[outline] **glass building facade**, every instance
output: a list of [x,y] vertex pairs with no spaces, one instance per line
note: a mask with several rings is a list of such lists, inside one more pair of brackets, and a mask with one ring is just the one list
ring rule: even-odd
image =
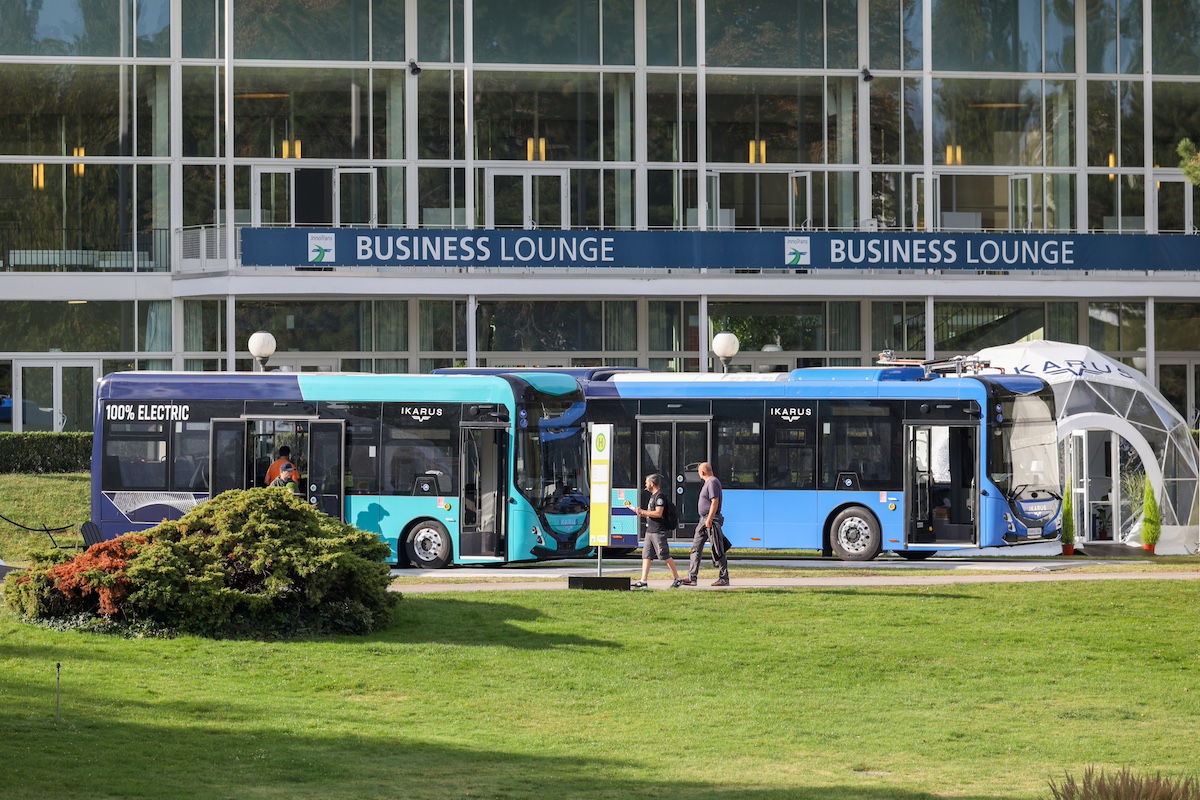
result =
[[246,338],[261,327],[280,341],[272,364],[294,369],[418,372],[449,365],[625,365],[684,371],[713,369],[707,343],[718,329],[737,332],[743,347],[733,367],[754,370],[870,363],[882,348],[917,358],[953,355],[1033,337],[1086,344],[1145,370],[1190,421],[1200,404],[1200,295],[1194,272],[1032,270],[826,269],[583,269],[250,267],[240,261],[241,232],[249,228],[342,228],[710,233],[844,232],[1179,236],[1196,232],[1200,212],[1178,166],[1178,140],[1200,137],[1200,4],[1187,0],[677,0],[328,0],[299,4],[244,0],[14,0],[0,9],[0,392],[18,398],[16,420],[25,429],[90,429],[86,387],[110,369],[250,369]]

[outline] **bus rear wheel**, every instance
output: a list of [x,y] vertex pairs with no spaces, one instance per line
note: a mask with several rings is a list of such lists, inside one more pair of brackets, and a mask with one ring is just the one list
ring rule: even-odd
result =
[[862,507],[850,507],[839,513],[832,523],[830,534],[831,545],[838,558],[847,561],[867,561],[875,558],[881,550],[881,536],[879,524],[873,515]]
[[414,527],[405,541],[405,549],[411,564],[423,569],[436,569],[448,565],[452,558],[452,544],[446,528],[435,520],[425,520]]

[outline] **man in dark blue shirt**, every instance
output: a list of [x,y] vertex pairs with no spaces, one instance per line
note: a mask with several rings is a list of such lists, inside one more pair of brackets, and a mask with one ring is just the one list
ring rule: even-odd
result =
[[704,545],[706,541],[710,544],[712,558],[718,569],[718,579],[712,586],[729,586],[729,578],[727,558],[724,546],[722,503],[722,486],[714,474],[710,462],[702,462],[698,467],[698,473],[704,484],[700,492],[698,502],[699,521],[696,528],[691,548],[688,577],[683,581],[683,585],[692,586],[696,585]]

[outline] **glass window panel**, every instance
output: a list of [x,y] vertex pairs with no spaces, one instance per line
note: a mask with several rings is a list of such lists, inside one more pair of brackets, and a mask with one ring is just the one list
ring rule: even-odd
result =
[[982,2],[962,2],[958,0],[932,0],[933,68],[937,70],[1001,71],[1010,72],[1036,72],[1041,70],[1042,38],[1042,0],[986,0]]
[[683,228],[698,229],[699,221],[697,213],[699,185],[696,172],[691,170],[647,170],[647,212],[648,226],[652,229],[658,228],[673,229]]
[[1134,351],[1145,346],[1146,315],[1144,303],[1101,302],[1089,302],[1088,307],[1088,316],[1089,346],[1105,352]]
[[1050,174],[1045,176],[1044,197],[1045,229],[1049,231],[1074,231],[1076,223],[1076,208],[1075,199],[1076,183],[1074,174]]
[[1088,81],[1087,87],[1088,131],[1087,142],[1088,166],[1115,166],[1116,162],[1118,122],[1116,92],[1118,84],[1114,81]]
[[423,62],[462,62],[464,53],[463,46],[464,13],[462,0],[417,0],[418,28],[418,59]]
[[223,95],[222,84],[222,70],[214,67],[186,67],[182,68],[182,113],[181,122],[183,155],[195,157],[218,157],[222,151],[220,124],[223,114],[219,106],[219,98]]
[[[126,69],[126,77],[130,78],[129,68],[85,65],[54,65],[8,64],[0,72],[0,96],[5,98],[4,114],[0,114],[0,152],[9,155],[73,155],[76,148],[83,148],[86,157],[129,155],[130,140],[121,138],[121,72]],[[168,106],[160,106],[158,110],[165,126]],[[139,114],[152,113],[139,105]]]
[[822,68],[824,64],[824,11],[821,0],[796,0],[790,3],[747,4],[741,0],[707,0],[706,7],[707,64],[710,68],[739,67]]
[[[424,351],[437,351],[466,352],[466,302],[449,300],[421,300],[419,305],[420,349]],[[421,372],[429,371],[425,368],[423,358]],[[453,366],[449,363],[439,366]]]
[[830,69],[856,69],[858,65],[858,0],[826,0],[826,67]]
[[1120,179],[1120,206],[1121,210],[1120,231],[1125,233],[1134,232],[1145,232],[1145,189],[1143,175],[1122,175]]
[[870,57],[869,66],[875,69],[901,69],[900,29],[901,17],[900,12],[901,0],[872,0],[869,9],[869,35]]
[[832,164],[853,164],[858,162],[857,145],[857,93],[858,77],[829,77],[827,81],[827,100],[826,115],[827,121],[826,162]]
[[829,329],[828,349],[844,351],[859,350],[861,346],[861,304],[857,301],[830,301],[828,305]]
[[1086,27],[1087,31],[1087,71],[1093,73],[1115,73],[1117,57],[1117,0],[1092,0],[1088,7]]
[[[1142,83],[1122,81],[1120,85],[1119,109],[1120,119],[1120,149],[1117,166],[1130,167],[1144,167],[1144,92]],[[1200,99],[1199,87],[1191,87],[1192,91],[1186,100]],[[1162,164],[1177,163],[1177,161],[1163,161]],[[1177,160],[1173,147],[1170,154]],[[1159,134],[1155,131],[1156,142]]]
[[238,333],[265,330],[272,332],[277,341],[277,352],[281,355],[289,351],[321,352],[326,351],[371,351],[372,318],[370,301],[250,301],[240,300],[235,307],[235,326]]
[[646,13],[647,63],[652,66],[675,66],[680,64],[680,37],[679,0],[646,0]]
[[417,83],[419,115],[417,121],[418,157],[440,159],[461,158],[463,143],[465,139],[465,120],[462,112],[463,72],[424,69]]
[[79,0],[51,3],[20,0],[0,5],[0,54],[32,56],[52,54],[58,56],[119,56],[121,36],[121,3],[91,3]]
[[367,74],[364,70],[316,69],[240,68],[236,71],[234,93],[235,141],[238,152],[243,156],[278,158],[285,157],[283,143],[290,142],[287,153],[294,158],[296,140],[302,141],[303,158],[363,158],[367,156],[365,138],[369,121],[366,115],[369,107],[366,101]]
[[1079,307],[1077,302],[1049,302],[1047,306],[1047,338],[1054,341],[1073,343],[1078,341],[1078,317]]
[[602,0],[603,30],[602,34],[603,48],[603,63],[607,65],[634,65],[634,0]]
[[922,82],[917,79],[904,79],[904,163],[911,165],[924,165],[923,135]]
[[857,210],[858,181],[856,173],[847,171],[814,174],[813,179],[813,217],[818,228],[853,230],[858,227]]
[[600,223],[604,229],[633,230],[636,215],[636,194],[633,189],[635,175],[633,170],[602,170],[603,216]]
[[418,172],[418,201],[421,226],[435,228],[466,228],[465,178],[463,169],[437,168],[420,168]]
[[904,115],[902,95],[902,85],[899,79],[878,77],[869,84],[870,104],[870,143],[872,164],[900,164],[903,141]]
[[[136,55],[143,58],[152,57],[170,57],[170,0],[139,0],[136,4]],[[0,20],[4,17],[0,12]],[[4,22],[0,21],[1,29]]]
[[224,335],[225,319],[224,300],[185,300],[183,304],[184,320],[184,337],[183,350],[190,352],[217,352],[224,349]]
[[474,92],[476,143],[479,158],[490,160],[528,160],[527,140],[546,139],[545,160],[599,160],[598,136],[600,75],[594,74],[552,73],[481,73],[476,73]]
[[635,116],[634,79],[633,74],[618,73],[602,75],[603,95],[603,119],[604,161],[633,161],[634,134],[637,128]]
[[1045,143],[1042,163],[1047,166],[1073,166],[1075,153],[1074,138],[1074,109],[1075,87],[1073,82],[1047,81],[1045,85],[1045,107],[1046,111],[1045,128]]
[[234,46],[236,58],[296,60],[366,60],[368,56],[370,0],[332,0],[322,3],[280,3],[273,0],[238,0],[234,5],[235,32]]
[[375,2],[371,4],[372,61],[405,61],[405,2]]
[[[182,45],[182,54],[184,58],[214,58],[220,56],[224,43],[218,39],[217,18],[224,19],[218,13],[216,0],[181,0],[180,29]],[[6,26],[0,25],[0,31]]]
[[170,68],[166,66],[145,66],[136,69],[135,97],[137,154],[145,156],[170,156]]
[[477,329],[478,347],[481,352],[511,352],[585,350],[602,350],[602,303],[598,301],[483,301],[478,304]]
[[[823,110],[822,79],[763,76],[711,76],[708,80],[708,153],[710,161],[740,163],[750,162],[749,147],[751,140],[760,143],[755,152],[755,163],[819,163],[823,160],[825,140],[825,115]],[[837,142],[839,136],[837,123],[841,116],[835,109],[842,96],[832,88],[836,79],[830,79],[830,138]],[[841,130],[840,137],[853,139],[853,124]],[[845,110],[853,118],[852,106]]]
[[904,68],[909,70],[922,69],[923,65],[923,0],[903,0],[904,7],[903,26],[903,46]]
[[599,64],[599,0],[526,0],[521,3],[513,3],[509,0],[476,0],[474,4],[475,61],[495,63],[570,64]]
[[646,76],[647,90],[646,108],[648,117],[646,131],[648,160],[662,162],[695,161],[697,156],[697,114],[696,81],[694,76],[682,76],[683,84],[680,88],[681,76],[650,74]]
[[375,316],[376,324],[374,350],[383,352],[394,351],[403,351],[408,349],[408,300],[376,300]]
[[1186,137],[1196,141],[1197,126],[1194,117],[1194,110],[1200,107],[1200,83],[1183,83],[1155,82],[1153,89],[1153,112],[1152,127],[1153,159],[1155,164],[1166,166],[1178,165],[1179,159],[1176,149],[1179,141]]
[[934,304],[934,322],[935,352],[939,355],[954,353],[971,353],[983,348],[1025,340],[1046,338],[1044,304],[1039,302],[1026,303],[1016,302],[992,301],[976,303],[943,302]]
[[1120,71],[1124,74],[1135,74],[1143,71],[1143,11],[1142,0],[1118,0],[1120,11],[1119,29],[1120,49]]
[[605,335],[604,350],[609,351],[637,351],[637,301],[605,301]]
[[871,216],[877,220],[881,229],[902,229],[906,227],[910,214],[909,205],[910,177],[907,173],[885,172],[872,172],[872,201]]
[[1117,185],[1115,180],[1116,176],[1110,173],[1109,175],[1095,174],[1088,176],[1088,232],[1114,232],[1118,230],[1116,210]]
[[1200,350],[1200,304],[1155,301],[1155,349],[1161,351],[1169,351],[1192,352]]
[[1073,3],[1045,2],[1045,72],[1075,72],[1075,35],[1074,24],[1075,8]]
[[55,348],[64,352],[130,351],[134,349],[134,329],[135,310],[133,301],[91,301],[84,303],[41,301],[0,301],[0,335],[8,351],[44,353]]
[[1192,0],[1154,0],[1151,4],[1151,16],[1153,72],[1159,74],[1200,75],[1200,4]]
[[709,331],[730,331],[738,337],[743,352],[761,351],[764,346],[777,345],[786,351],[803,350],[825,350],[826,308],[823,302],[709,302]]
[[171,343],[172,328],[171,319],[171,301],[166,300],[158,301],[138,301],[139,327],[139,350],[143,352],[168,352],[172,350]]
[[1042,161],[1041,148],[1041,82],[1017,80],[934,79],[934,154],[941,163],[948,163],[946,153],[954,153],[954,164],[1001,166],[1040,165]]
[[682,305],[679,301],[651,301],[648,303],[649,347],[650,351],[680,351],[685,349],[685,328]]
[[[399,159],[404,157],[405,130],[404,125],[404,100],[408,74],[406,70],[376,70],[371,73],[372,102],[371,107],[372,117],[371,138],[374,157],[382,159]],[[361,93],[361,86],[354,91]]]

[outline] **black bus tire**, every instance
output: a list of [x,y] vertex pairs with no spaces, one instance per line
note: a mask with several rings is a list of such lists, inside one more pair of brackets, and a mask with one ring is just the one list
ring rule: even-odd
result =
[[922,561],[934,556],[936,551],[913,551],[896,551],[897,556],[909,561]]
[[444,567],[452,561],[452,543],[446,528],[435,520],[423,520],[413,527],[405,541],[405,549],[409,562],[414,566],[424,569],[436,569]]
[[830,543],[836,555],[843,561],[868,561],[874,559],[880,551],[882,545],[880,526],[873,514],[859,506],[851,506],[840,512],[834,519],[830,529]]

